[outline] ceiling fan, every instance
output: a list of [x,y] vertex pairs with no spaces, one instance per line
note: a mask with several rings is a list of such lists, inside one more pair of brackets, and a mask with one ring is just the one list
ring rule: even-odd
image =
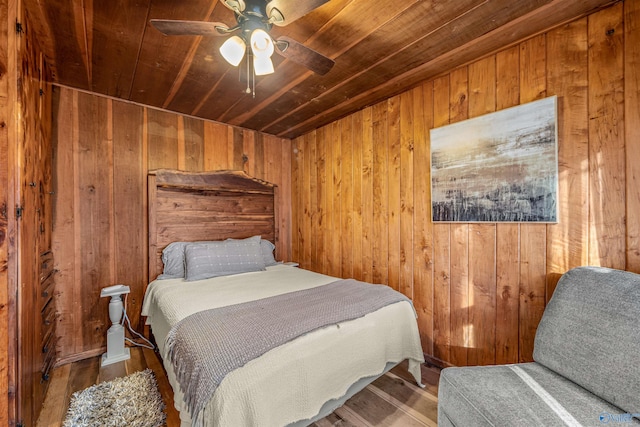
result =
[[334,65],[334,61],[323,55],[286,36],[274,39],[268,34],[273,25],[280,26],[287,25],[329,1],[324,0],[219,0],[236,14],[237,25],[231,27],[219,22],[152,19],[151,24],[165,35],[181,35],[224,36],[229,37],[219,49],[226,61],[235,66],[239,65],[246,53],[248,63],[252,61],[255,75],[273,74],[274,70],[271,55],[275,52],[288,59],[299,64],[320,75],[326,74]]

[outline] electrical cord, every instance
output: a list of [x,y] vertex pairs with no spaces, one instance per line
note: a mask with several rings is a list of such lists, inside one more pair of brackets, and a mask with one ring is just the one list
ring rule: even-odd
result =
[[136,342],[132,339],[125,337],[125,341],[135,346],[147,348],[155,351],[155,346],[148,340],[142,335],[133,329],[126,311],[127,293],[125,296],[123,307],[123,316],[121,320],[121,325],[125,327],[125,321],[127,327],[132,335],[136,336],[144,341],[148,345]]

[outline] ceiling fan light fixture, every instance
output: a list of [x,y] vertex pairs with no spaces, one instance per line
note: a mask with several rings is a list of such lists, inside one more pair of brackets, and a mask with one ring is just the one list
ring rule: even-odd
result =
[[238,36],[232,36],[223,43],[219,50],[224,59],[230,64],[234,66],[238,66],[242,60],[244,56],[246,49],[246,45],[244,41]]
[[[274,25],[283,26],[293,22],[331,0],[217,0],[235,14],[237,25],[230,27],[221,22],[156,19],[151,19],[150,23],[162,33],[168,35],[221,36],[229,38],[219,48],[220,55],[230,64],[237,67],[242,63],[239,79],[243,80],[245,70],[247,86],[245,93],[252,93],[255,99],[255,77],[275,73],[274,64],[271,58],[274,52],[287,59],[297,63],[320,75],[324,75],[334,66],[334,61],[294,40],[285,36],[281,36],[275,39],[268,34]],[[249,87],[253,81],[253,91]],[[239,33],[235,36],[230,35],[235,32]],[[206,61],[212,57],[205,57]]]

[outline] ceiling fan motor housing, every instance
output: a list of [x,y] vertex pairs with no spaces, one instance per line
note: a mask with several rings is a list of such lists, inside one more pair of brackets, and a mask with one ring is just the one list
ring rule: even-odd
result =
[[241,37],[248,43],[254,30],[258,29],[262,29],[268,33],[273,26],[267,22],[265,22],[262,18],[252,14],[247,14],[243,16],[239,15],[237,17],[238,24],[241,30]]

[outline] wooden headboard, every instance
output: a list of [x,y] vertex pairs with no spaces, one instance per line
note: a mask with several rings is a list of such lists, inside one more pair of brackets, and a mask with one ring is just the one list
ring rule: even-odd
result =
[[277,185],[251,177],[240,171],[189,172],[161,169],[149,172],[148,180],[149,256],[149,281],[153,280],[162,272],[163,266],[161,257],[162,251],[170,242],[182,241],[222,240],[228,238],[243,238],[259,235],[275,244],[278,238],[277,231]]

